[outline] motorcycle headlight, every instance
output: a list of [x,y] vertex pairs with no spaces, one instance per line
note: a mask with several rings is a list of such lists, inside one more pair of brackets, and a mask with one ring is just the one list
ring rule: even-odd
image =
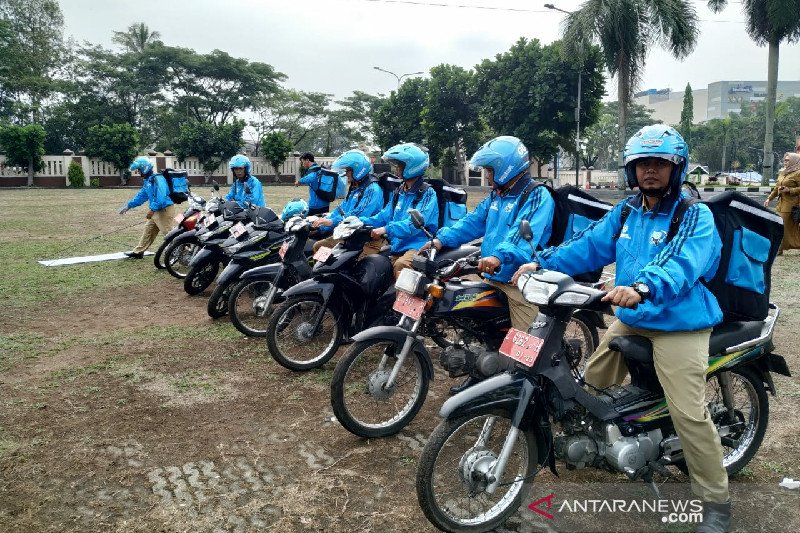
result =
[[555,304],[572,305],[582,305],[591,297],[587,294],[573,292],[564,292],[557,297],[554,302]]
[[402,271],[395,284],[395,288],[409,294],[416,295],[420,286],[424,278],[423,274],[412,269],[408,268],[404,268]]
[[550,297],[557,291],[558,285],[544,282],[536,279],[530,275],[522,275],[517,283],[526,301],[536,305],[546,305],[549,301]]

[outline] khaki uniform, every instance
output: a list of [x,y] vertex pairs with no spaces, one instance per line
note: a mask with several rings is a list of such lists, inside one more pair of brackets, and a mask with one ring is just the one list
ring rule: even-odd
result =
[[497,288],[507,296],[512,327],[521,331],[527,332],[533,322],[538,314],[538,308],[525,300],[521,292],[515,284],[497,282],[493,280],[482,279],[482,281]]
[[147,220],[141,237],[139,242],[132,252],[139,254],[144,252],[151,246],[159,232],[159,231],[166,235],[176,224],[174,219],[177,212],[177,207],[173,204],[154,212],[151,218]]
[[[781,172],[778,177],[776,184],[769,196],[767,200],[772,200],[777,197],[778,199],[776,210],[783,219],[784,225],[784,234],[780,251],[800,248],[800,226],[793,221],[791,215],[792,208],[800,204],[800,170],[786,174]],[[788,191],[780,194],[777,189],[782,186],[787,187]]]

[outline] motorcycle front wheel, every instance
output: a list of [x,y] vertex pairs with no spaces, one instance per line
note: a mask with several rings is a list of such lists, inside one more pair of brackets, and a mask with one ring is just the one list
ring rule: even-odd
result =
[[214,282],[220,267],[220,262],[214,259],[208,259],[190,268],[189,272],[184,280],[184,289],[186,293],[193,296],[201,293]]
[[174,239],[174,237],[168,240],[166,239],[161,243],[155,254],[153,258],[154,265],[157,269],[161,270],[166,268],[164,261],[164,253],[165,251]]
[[230,293],[228,301],[228,311],[232,323],[240,332],[247,336],[258,337],[266,337],[267,325],[267,318],[274,307],[271,302],[267,302],[268,295],[273,285],[271,281],[255,279],[248,279],[238,282]]
[[331,402],[334,414],[345,429],[358,436],[366,438],[376,438],[394,435],[413,420],[425,401],[429,386],[429,377],[424,370],[424,354],[414,350],[406,356],[391,387],[385,387],[398,362],[397,358],[404,344],[387,339],[376,338],[354,343],[335,367],[331,387]]
[[[268,349],[273,358],[284,367],[296,371],[304,371],[321,367],[335,354],[342,341],[342,329],[337,314],[329,307],[325,307],[321,300],[308,296],[299,296],[285,301],[275,308],[268,321],[266,335]],[[315,320],[321,309],[323,314],[319,326],[314,330]]]
[[193,256],[198,249],[199,245],[199,240],[193,236],[182,238],[182,236],[172,240],[163,253],[163,262],[167,271],[174,277],[180,279],[185,279],[190,269],[189,265]]
[[512,426],[509,413],[497,412],[487,407],[468,415],[442,421],[433,432],[422,452],[417,472],[416,489],[419,503],[425,515],[432,524],[441,530],[457,532],[482,532],[498,527],[517,511],[529,489],[537,469],[537,446],[533,432],[519,431],[503,474],[493,494],[486,492],[490,470],[494,465]]
[[231,282],[224,285],[217,285],[209,298],[207,305],[207,312],[210,317],[216,319],[228,314],[228,299],[232,286]]

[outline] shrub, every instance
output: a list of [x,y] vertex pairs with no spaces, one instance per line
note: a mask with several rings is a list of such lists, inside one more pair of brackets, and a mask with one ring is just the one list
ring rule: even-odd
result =
[[68,180],[71,187],[83,187],[85,183],[85,175],[83,171],[82,166],[77,163],[73,161],[69,164],[68,169]]
[[98,177],[94,177],[90,178],[90,186],[92,187],[99,188],[100,186],[100,178]]

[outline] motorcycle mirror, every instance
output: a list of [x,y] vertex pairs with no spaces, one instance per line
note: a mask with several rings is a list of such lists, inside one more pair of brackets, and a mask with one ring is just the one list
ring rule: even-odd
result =
[[520,235],[525,241],[530,242],[533,237],[532,230],[530,224],[527,220],[521,220],[519,226],[519,231]]
[[415,209],[409,210],[409,214],[412,220],[412,222],[417,229],[422,229],[425,224],[424,218],[419,211]]

